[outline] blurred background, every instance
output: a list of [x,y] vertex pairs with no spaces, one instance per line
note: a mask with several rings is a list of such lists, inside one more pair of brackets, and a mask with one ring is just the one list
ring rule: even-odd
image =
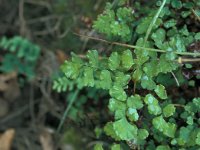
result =
[[[81,38],[73,34],[74,32],[91,36],[96,34],[92,28],[92,23],[103,10],[107,1],[101,0],[31,0],[0,0],[0,59],[1,63],[0,70],[0,150],[53,150],[57,149],[64,150],[92,149],[95,144],[102,141],[99,139],[102,131],[101,127],[104,125],[107,119],[103,113],[107,113],[106,106],[107,102],[99,101],[99,99],[108,98],[104,92],[91,89],[83,89],[76,98],[77,100],[70,109],[66,120],[63,120],[63,114],[75,92],[73,88],[69,92],[58,93],[52,89],[53,81],[59,74],[59,67],[65,60],[69,58],[72,51],[80,54],[84,54],[86,50],[98,48],[101,52],[103,49],[98,42],[92,42],[87,39]],[[61,121],[63,121],[63,127],[58,133],[57,128]]]

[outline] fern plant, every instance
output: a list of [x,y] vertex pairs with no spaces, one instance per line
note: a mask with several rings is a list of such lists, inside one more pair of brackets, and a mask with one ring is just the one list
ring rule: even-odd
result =
[[[103,55],[100,56],[97,50],[89,50],[84,59],[73,53],[71,60],[67,61],[60,67],[65,76],[63,82],[57,82],[55,88],[59,90],[63,87],[67,88],[68,82],[64,81],[72,80],[76,84],[78,88],[89,87],[107,90],[110,96],[108,107],[113,114],[113,120],[111,120],[105,125],[104,130],[107,135],[111,137],[117,142],[123,142],[136,149],[155,150],[198,149],[200,146],[200,130],[199,126],[200,122],[198,115],[200,111],[200,98],[188,99],[180,96],[176,100],[168,90],[169,86],[178,86],[189,83],[183,77],[180,70],[186,56],[190,61],[195,57],[199,57],[200,53],[194,52],[190,52],[186,49],[188,45],[199,40],[199,33],[188,29],[192,26],[183,20],[191,20],[192,10],[199,12],[200,0],[189,1],[173,0],[154,1],[154,6],[150,5],[144,12],[141,12],[142,8],[140,3],[136,1],[133,5],[139,8],[133,8],[127,5],[127,0],[120,0],[113,3],[108,3],[104,11],[97,19],[94,23],[94,29],[105,35],[110,41],[121,41],[119,42],[106,42],[114,44],[113,49],[109,56]],[[120,149],[120,145],[114,144],[110,149],[115,150]],[[103,145],[99,144],[94,147],[97,150],[103,149]]]
[[3,72],[9,72],[16,71],[20,74],[24,75],[29,79],[33,78],[35,73],[35,71],[34,71],[37,60],[40,54],[40,47],[32,43],[26,39],[23,39],[23,38],[19,36],[16,36],[10,39],[9,39],[5,37],[2,38],[0,42],[0,46],[2,50],[6,50],[6,53],[1,64],[0,69]]

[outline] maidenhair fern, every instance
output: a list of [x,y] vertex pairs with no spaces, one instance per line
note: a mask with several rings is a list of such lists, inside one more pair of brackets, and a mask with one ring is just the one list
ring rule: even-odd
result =
[[[72,80],[79,88],[88,87],[107,90],[110,96],[108,106],[109,110],[113,113],[114,119],[109,121],[104,128],[105,133],[117,141],[124,141],[130,145],[130,143],[139,149],[151,150],[155,149],[160,150],[181,149],[197,149],[200,145],[200,131],[198,114],[200,110],[200,98],[195,98],[191,100],[178,101],[169,96],[167,89],[168,81],[172,83],[176,86],[176,81],[183,78],[180,72],[181,65],[177,61],[184,55],[195,56],[200,56],[199,53],[187,52],[187,46],[191,43],[199,40],[199,33],[189,31],[187,25],[182,26],[178,25],[178,21],[190,17],[182,14],[187,13],[192,9],[196,10],[200,3],[199,1],[164,0],[163,2],[159,1],[156,4],[158,9],[153,9],[149,8],[149,12],[144,13],[144,18],[137,18],[137,12],[133,13],[132,8],[118,3],[118,7],[112,7],[112,4],[108,4],[104,13],[100,15],[94,23],[94,28],[101,33],[105,34],[110,40],[119,40],[128,44],[115,42],[111,43],[121,47],[113,46],[113,50],[109,56],[99,56],[98,50],[89,50],[86,55],[85,59],[80,59],[78,55],[72,53],[72,59],[67,61],[62,65],[61,70],[65,74],[64,78],[58,80],[55,84],[55,88],[59,91],[68,87],[68,80]],[[100,143],[94,148],[97,150],[104,149]],[[111,149],[120,149],[120,145],[113,145]],[[134,87],[129,84],[134,82]],[[137,21],[137,26],[133,23]],[[168,80],[164,79],[168,76]],[[176,78],[173,77],[176,73]]]

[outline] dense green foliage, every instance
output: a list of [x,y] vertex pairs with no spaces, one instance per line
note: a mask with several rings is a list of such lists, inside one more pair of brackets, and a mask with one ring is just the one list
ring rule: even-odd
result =
[[[117,141],[126,141],[130,147],[133,146],[139,149],[151,150],[155,149],[159,150],[182,149],[197,149],[200,144],[200,130],[199,126],[200,98],[188,99],[181,97],[175,100],[172,95],[168,94],[167,88],[172,85],[177,86],[173,75],[175,75],[180,84],[187,84],[180,71],[181,66],[178,62],[183,55],[190,56],[199,56],[199,53],[190,53],[186,50],[188,45],[200,39],[199,32],[190,30],[191,26],[183,20],[191,19],[193,9],[198,15],[200,3],[199,0],[190,1],[172,0],[157,1],[157,3],[143,8],[139,2],[135,2],[133,6],[126,6],[126,0],[120,0],[112,4],[108,3],[104,11],[97,19],[94,23],[94,29],[106,35],[109,40],[124,42],[130,44],[128,50],[127,45],[117,46],[113,46],[113,49],[109,56],[99,56],[98,50],[89,50],[86,55],[85,59],[82,59],[77,55],[73,53],[71,61],[67,61],[60,67],[65,76],[59,79],[55,83],[54,88],[60,91],[65,90],[73,84],[80,88],[89,87],[106,90],[111,97],[108,104],[108,107],[115,117],[107,123],[104,128],[105,133]],[[120,149],[120,145],[114,144],[111,149],[116,150]],[[103,149],[102,145],[100,143],[94,147],[97,150]],[[134,45],[134,49],[130,49],[130,45]]]
[[29,79],[30,79],[34,76],[35,70],[34,71],[36,63],[36,62],[40,54],[40,48],[36,45],[32,43],[26,39],[23,39],[23,38],[19,36],[15,36],[14,38],[8,39],[5,37],[1,39],[0,43],[0,47],[4,50],[8,51],[4,57],[2,63],[1,67],[0,65],[0,70],[3,72],[8,72],[17,71],[19,74],[24,75]]

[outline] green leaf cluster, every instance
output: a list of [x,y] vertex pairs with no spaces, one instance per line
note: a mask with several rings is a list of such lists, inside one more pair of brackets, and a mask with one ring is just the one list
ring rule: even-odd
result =
[[29,79],[33,78],[35,73],[35,68],[38,57],[39,59],[40,51],[40,47],[25,39],[19,36],[14,36],[13,38],[9,39],[5,37],[2,38],[0,42],[0,45],[1,49],[8,51],[7,52],[3,59],[2,64],[0,67],[0,70],[4,72],[9,72],[16,71],[20,74],[22,74],[26,76]]
[[123,7],[116,9],[116,12],[110,8],[107,8],[104,12],[104,13],[98,16],[97,21],[94,22],[94,26],[93,27],[101,33],[103,33],[107,35],[109,37],[113,37],[119,38],[124,41],[129,41],[131,38],[132,30],[130,26],[129,25],[133,19],[132,10],[128,8],[124,7]]
[[[189,18],[191,8],[196,10],[195,1],[167,0],[154,2],[154,5],[149,4],[149,9],[142,12],[137,12],[141,7],[141,2],[133,2],[137,7],[135,12],[123,3],[116,1],[112,4],[109,3],[103,13],[99,15],[93,26],[97,31],[106,35],[113,43],[113,48],[109,55],[99,55],[98,50],[90,50],[85,54],[85,58],[81,59],[76,54],[72,54],[72,59],[65,62],[61,67],[61,69],[66,79],[55,82],[55,89],[61,90],[65,89],[69,81],[73,81],[78,88],[88,87],[105,90],[109,95],[108,108],[113,117],[104,127],[104,132],[116,141],[124,143],[134,143],[134,146],[143,149],[150,149],[165,150],[185,148],[194,149],[200,145],[200,130],[199,125],[200,121],[198,117],[200,108],[200,99],[195,97],[192,101],[188,99],[181,99],[176,100],[170,91],[169,82],[175,87],[179,83],[179,79],[183,79],[181,83],[187,84],[181,75],[181,65],[177,62],[182,55],[188,55],[188,47],[191,43],[199,40],[199,33],[193,33],[185,23],[182,27],[179,22]],[[110,149],[120,149],[120,145],[115,145]],[[127,46],[124,42],[129,43],[129,50]],[[135,49],[130,50],[131,46]],[[115,41],[123,42],[121,44]],[[59,85],[63,80],[63,84]]]

